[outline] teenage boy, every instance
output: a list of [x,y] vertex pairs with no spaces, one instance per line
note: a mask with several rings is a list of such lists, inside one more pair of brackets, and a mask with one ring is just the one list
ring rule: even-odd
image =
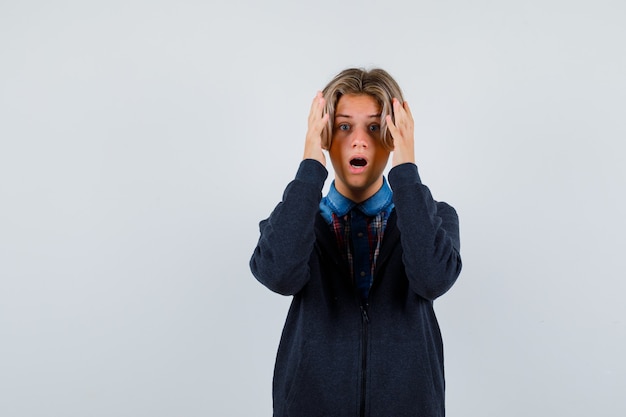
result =
[[[414,122],[408,105],[394,79],[384,70],[347,69],[338,74],[314,99],[310,111],[303,158],[295,178],[286,188],[282,200],[267,219],[260,223],[260,239],[250,262],[251,271],[261,283],[277,293],[293,296],[278,350],[273,381],[274,417],[358,417],[444,416],[444,374],[442,341],[432,302],[452,286],[461,270],[458,217],[451,205],[433,200],[429,189],[421,183],[414,157]],[[321,193],[327,174],[324,150],[328,151],[336,175],[328,195],[322,198]],[[382,173],[393,150],[392,167],[386,180]]]

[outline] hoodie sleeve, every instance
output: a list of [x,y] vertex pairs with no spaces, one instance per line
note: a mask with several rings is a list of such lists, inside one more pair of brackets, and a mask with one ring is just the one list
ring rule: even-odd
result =
[[293,295],[300,291],[306,284],[310,278],[309,262],[311,254],[314,248],[315,238],[314,226],[316,216],[319,211],[319,205],[323,186],[328,174],[327,170],[319,161],[307,159],[301,162],[295,178],[286,188],[282,200],[276,207],[268,218],[260,222],[260,237],[250,261],[250,268],[257,280],[274,292],[285,295]]
[[432,300],[442,295],[451,288],[460,273],[462,266],[460,251],[459,222],[456,211],[449,204],[434,201],[429,188],[422,184],[415,164],[408,163],[395,166],[389,173],[389,181],[393,191],[393,197],[397,215],[397,220],[403,252],[403,261],[411,289],[420,296]]

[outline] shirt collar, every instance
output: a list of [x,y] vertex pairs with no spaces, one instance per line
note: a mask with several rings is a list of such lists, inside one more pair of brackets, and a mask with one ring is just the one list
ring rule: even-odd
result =
[[367,216],[374,216],[383,211],[390,212],[393,207],[392,196],[392,191],[387,182],[386,178],[383,176],[383,183],[380,189],[372,196],[363,202],[358,204],[349,199],[338,192],[333,181],[326,197],[324,197],[320,203],[320,209],[327,222],[331,222],[333,213],[340,217],[344,216],[351,210],[356,207]]

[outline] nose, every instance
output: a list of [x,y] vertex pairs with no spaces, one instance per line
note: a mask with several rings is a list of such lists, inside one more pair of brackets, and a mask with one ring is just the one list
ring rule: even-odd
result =
[[366,127],[360,127],[356,128],[352,136],[352,142],[351,144],[354,149],[360,147],[367,148],[369,145],[370,137],[369,133],[369,129]]

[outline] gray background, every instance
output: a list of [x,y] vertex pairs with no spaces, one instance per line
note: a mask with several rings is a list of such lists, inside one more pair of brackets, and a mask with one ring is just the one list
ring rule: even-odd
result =
[[311,98],[336,73],[347,66],[384,67],[399,81],[416,117],[416,152],[421,174],[436,198],[453,204],[460,213],[464,269],[456,286],[436,303],[446,347],[448,416],[621,416],[625,415],[626,347],[623,258],[626,171],[622,156],[626,128],[626,7],[623,1],[317,1],[146,1],[1,1],[0,14],[0,416],[271,416],[271,381],[274,357],[289,299],[269,292],[252,278],[247,263],[258,237],[258,221],[269,214],[299,165]]

